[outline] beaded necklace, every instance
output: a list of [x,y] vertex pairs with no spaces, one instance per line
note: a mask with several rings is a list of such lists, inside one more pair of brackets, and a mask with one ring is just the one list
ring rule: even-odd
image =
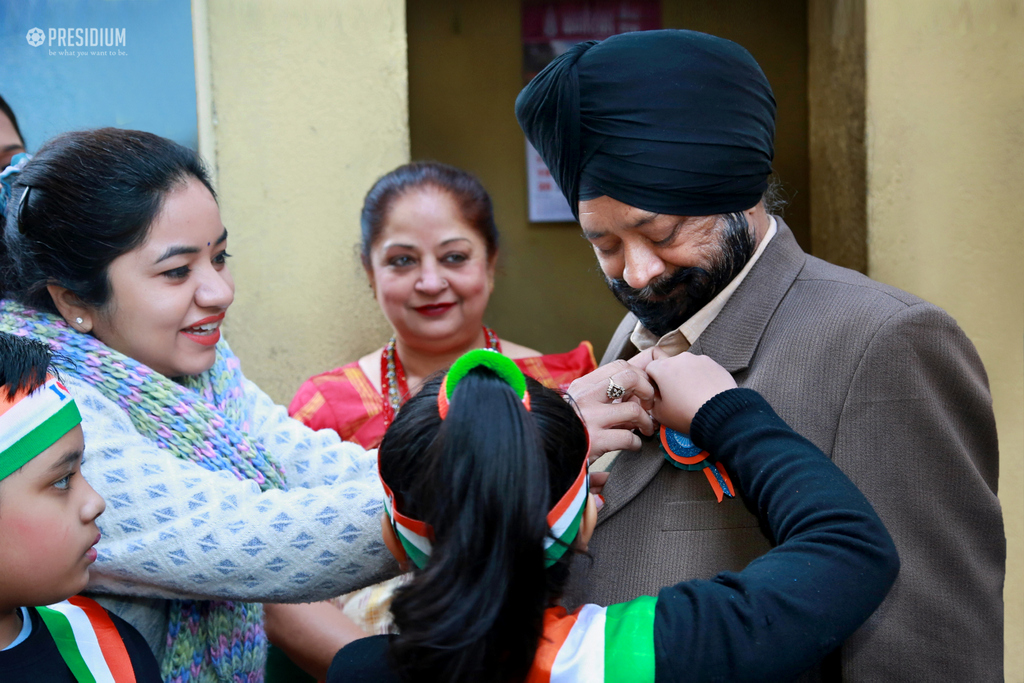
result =
[[[396,337],[392,336],[381,352],[381,390],[385,428],[389,427],[398,411],[403,400],[409,392],[404,370],[397,352],[397,344]],[[486,348],[501,352],[501,345],[497,334],[490,328],[483,326],[486,343]]]

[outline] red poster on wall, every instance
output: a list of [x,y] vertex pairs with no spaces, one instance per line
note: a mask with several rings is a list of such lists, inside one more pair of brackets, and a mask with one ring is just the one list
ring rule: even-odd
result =
[[[577,43],[588,40],[600,40],[619,33],[662,28],[660,0],[639,0],[568,2],[524,0],[522,6],[523,80],[524,86],[551,61]],[[532,145],[526,141],[529,222],[562,222],[574,220],[572,213],[546,166]]]
[[660,0],[634,0],[579,2],[568,2],[523,0],[521,34],[522,33],[524,85],[551,61],[576,43],[589,40],[602,40],[616,34],[644,30],[661,29],[661,13]]

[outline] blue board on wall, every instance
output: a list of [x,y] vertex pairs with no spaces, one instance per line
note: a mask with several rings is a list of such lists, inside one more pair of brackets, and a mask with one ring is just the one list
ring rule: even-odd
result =
[[63,131],[109,126],[146,130],[197,149],[196,101],[190,1],[181,0],[0,0],[0,94],[15,112],[28,149],[33,152],[47,139]]

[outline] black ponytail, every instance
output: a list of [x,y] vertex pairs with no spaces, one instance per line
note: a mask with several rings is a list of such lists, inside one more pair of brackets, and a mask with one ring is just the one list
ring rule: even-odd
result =
[[545,570],[543,544],[548,532],[546,511],[572,484],[586,455],[586,433],[572,409],[559,395],[528,379],[532,410],[528,413],[508,384],[483,367],[472,370],[456,387],[446,420],[439,419],[435,402],[441,378],[433,378],[405,405],[380,446],[381,473],[396,495],[396,506],[406,514],[433,525],[436,540],[427,566],[397,593],[391,607],[399,632],[389,649],[397,669],[408,679],[458,681],[516,681],[525,678],[534,657],[541,631],[544,611],[561,590],[567,575],[569,553],[550,570]]

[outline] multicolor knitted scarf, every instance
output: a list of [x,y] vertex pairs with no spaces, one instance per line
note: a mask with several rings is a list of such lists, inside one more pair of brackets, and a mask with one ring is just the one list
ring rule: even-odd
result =
[[[47,341],[57,355],[53,361],[63,375],[89,383],[128,415],[137,431],[177,457],[193,462],[209,470],[228,470],[238,478],[255,480],[262,490],[286,488],[282,470],[260,443],[250,438],[243,408],[241,366],[224,341],[218,343],[215,363],[209,372],[185,378],[179,383],[110,348],[92,336],[75,331],[59,317],[29,309],[8,299],[0,302],[0,331]],[[263,626],[263,609],[260,603],[176,600],[171,604],[167,649],[160,668],[166,683],[231,681],[257,683],[263,680],[267,643]]]

